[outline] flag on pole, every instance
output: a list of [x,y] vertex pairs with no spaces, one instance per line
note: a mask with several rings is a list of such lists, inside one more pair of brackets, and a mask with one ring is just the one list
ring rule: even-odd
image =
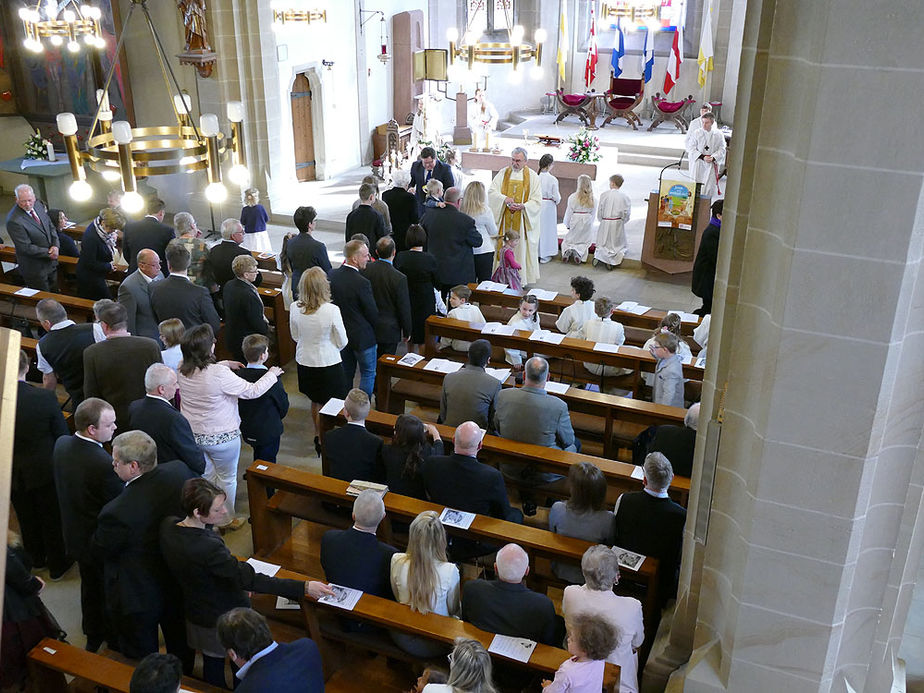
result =
[[585,73],[584,77],[586,87],[590,87],[594,80],[596,72],[596,67],[598,55],[596,39],[595,22],[593,7],[591,5],[590,28],[587,56],[585,67]]
[[614,73],[613,77],[620,77],[622,70],[620,63],[625,54],[624,39],[624,35],[621,26],[621,20],[618,20],[616,30],[616,34],[611,61],[611,65]]
[[568,48],[566,17],[563,3],[560,15],[558,46],[556,61],[558,68],[560,83],[563,85],[566,79],[566,56]]
[[707,10],[704,17],[697,61],[699,66],[698,81],[700,87],[705,87],[707,73],[713,70],[713,57],[714,53],[712,29],[712,2],[709,0],[707,6]]
[[654,64],[654,31],[649,28],[646,31],[646,35],[642,60],[644,80],[646,84],[651,80]]
[[680,66],[682,62],[682,39],[681,28],[678,23],[674,34],[671,52],[668,58],[667,69],[665,76],[664,87],[665,96],[669,93],[679,80]]

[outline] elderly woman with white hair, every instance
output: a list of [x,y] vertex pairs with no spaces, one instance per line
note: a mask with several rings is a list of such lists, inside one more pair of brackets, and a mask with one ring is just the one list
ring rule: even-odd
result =
[[475,640],[462,638],[457,638],[452,651],[449,657],[450,671],[447,683],[427,683],[423,689],[423,693],[496,693],[496,689],[492,681],[492,664],[490,655],[481,643]]
[[585,585],[572,585],[565,588],[562,601],[562,613],[569,628],[577,614],[588,614],[602,617],[615,628],[618,634],[617,645],[605,661],[621,666],[619,693],[638,693],[638,658],[637,651],[644,641],[644,623],[641,603],[635,598],[616,595],[612,589],[619,581],[618,550],[602,545],[596,545],[587,549],[582,558],[581,567],[585,581]]
[[393,236],[397,251],[400,252],[408,249],[405,238],[408,227],[419,222],[419,213],[414,195],[407,190],[411,184],[411,177],[408,171],[398,169],[393,172],[393,187],[381,194],[381,199],[387,206],[390,213]]
[[225,308],[225,327],[224,332],[226,347],[235,360],[246,363],[242,349],[242,344],[245,337],[251,334],[269,335],[269,325],[264,313],[263,303],[258,291],[253,282],[258,273],[257,260],[250,254],[236,256],[230,264],[235,277],[225,284],[223,290],[223,300]]
[[187,271],[187,275],[190,281],[211,291],[212,287],[207,260],[208,260],[209,250],[208,246],[201,237],[201,232],[193,215],[188,212],[179,212],[173,216],[173,224],[176,231],[178,241],[190,252],[190,265]]

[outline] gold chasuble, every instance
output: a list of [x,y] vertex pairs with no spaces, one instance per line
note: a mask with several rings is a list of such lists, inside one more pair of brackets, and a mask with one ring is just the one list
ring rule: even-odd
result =
[[[503,246],[503,234],[508,230],[516,230],[520,235],[520,242],[515,250],[516,261],[522,266],[520,273],[523,284],[533,284],[539,280],[539,263],[538,248],[540,233],[539,220],[541,205],[541,192],[538,174],[526,167],[519,171],[515,171],[510,167],[506,167],[495,176],[489,190],[488,201],[499,230],[498,250]],[[525,206],[523,210],[509,210],[505,203],[507,196]],[[494,267],[499,263],[499,253],[496,253]]]

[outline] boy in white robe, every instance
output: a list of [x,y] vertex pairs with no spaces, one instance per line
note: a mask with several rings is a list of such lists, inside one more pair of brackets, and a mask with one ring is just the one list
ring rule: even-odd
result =
[[609,271],[622,263],[628,248],[625,230],[625,224],[629,219],[631,211],[631,201],[628,195],[619,190],[625,179],[620,174],[610,176],[610,188],[601,195],[597,212],[599,224],[593,261],[594,267],[603,262]]

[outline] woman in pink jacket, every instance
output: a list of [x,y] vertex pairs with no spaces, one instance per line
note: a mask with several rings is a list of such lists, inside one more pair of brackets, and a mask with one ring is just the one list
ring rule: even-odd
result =
[[178,381],[181,397],[181,411],[189,422],[197,444],[205,456],[206,465],[203,477],[220,487],[225,492],[232,519],[225,528],[236,529],[243,525],[246,518],[234,516],[238,465],[240,450],[240,417],[238,411],[238,398],[255,399],[267,392],[284,372],[280,367],[271,367],[257,382],[251,383],[232,373],[232,369],[240,368],[242,364],[232,361],[216,362],[214,357],[215,339],[211,325],[203,324],[187,330],[181,343],[183,358],[179,368]]

